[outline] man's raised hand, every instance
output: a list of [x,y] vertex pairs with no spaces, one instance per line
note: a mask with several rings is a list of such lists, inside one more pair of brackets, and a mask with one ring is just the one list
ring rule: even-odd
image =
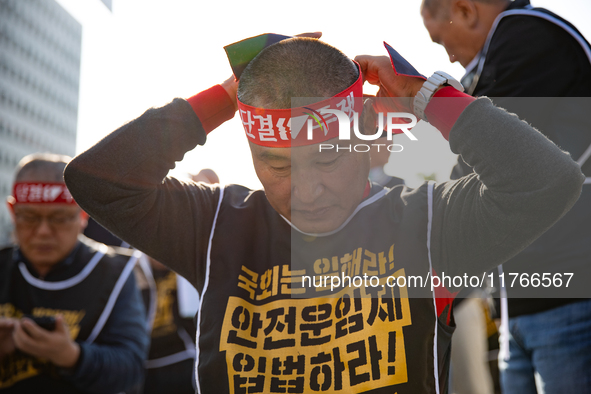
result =
[[360,65],[364,80],[373,85],[380,86],[376,97],[392,97],[397,98],[394,105],[396,110],[410,113],[412,109],[411,102],[414,97],[421,88],[424,82],[424,79],[402,75],[396,75],[393,69],[391,61],[387,56],[379,56],[361,55],[354,58]]

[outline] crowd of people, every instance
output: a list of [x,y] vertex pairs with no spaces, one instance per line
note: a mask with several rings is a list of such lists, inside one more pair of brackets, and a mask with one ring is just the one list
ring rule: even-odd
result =
[[[240,42],[239,65],[231,78],[191,97],[149,110],[73,159],[45,152],[26,156],[17,166],[8,205],[13,218],[15,244],[0,250],[0,392],[13,393],[373,393],[591,393],[591,301],[584,291],[515,292],[508,286],[500,286],[500,380],[488,368],[486,322],[492,312],[480,298],[488,292],[483,284],[465,289],[450,282],[428,287],[389,286],[409,278],[470,275],[497,278],[505,272],[570,272],[578,286],[591,276],[591,206],[586,164],[591,153],[591,130],[579,100],[591,93],[591,46],[572,25],[547,10],[532,7],[527,0],[424,0],[420,9],[427,31],[467,72],[461,83],[441,71],[426,79],[390,46],[389,57],[362,55],[352,60],[313,33],[292,37],[265,35]],[[460,159],[449,182],[428,181],[413,190],[383,171],[389,151],[373,149],[391,143],[391,133],[369,152],[350,148],[382,133],[377,113],[386,109],[434,125]],[[239,113],[262,190],[220,184],[214,171],[205,169],[188,181],[167,176],[185,153],[206,142],[208,134]],[[342,141],[342,113],[363,119],[361,128]],[[193,317],[182,311],[185,283],[195,288]],[[343,278],[366,277],[376,278],[376,285],[348,286]],[[375,98],[362,95],[364,82],[379,86]],[[341,286],[326,285],[326,277],[343,277]],[[253,52],[250,43],[267,43]]]

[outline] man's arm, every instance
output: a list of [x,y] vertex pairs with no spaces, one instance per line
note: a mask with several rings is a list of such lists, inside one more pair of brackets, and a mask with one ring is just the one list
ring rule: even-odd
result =
[[98,393],[118,393],[129,389],[140,383],[143,378],[144,362],[147,356],[149,345],[149,337],[147,329],[145,312],[139,291],[136,286],[134,276],[130,275],[122,289],[106,324],[94,343],[80,343],[80,357],[74,370],[64,371],[63,376],[77,387],[86,391]]
[[[461,155],[476,172],[455,182],[444,183],[435,187],[431,247],[434,267],[439,272],[444,271],[448,274],[479,273],[502,263],[520,251],[538,237],[571,208],[578,198],[584,178],[579,167],[566,152],[562,151],[548,139],[516,116],[496,107],[486,97],[476,100],[449,87],[437,91],[425,110],[426,118],[449,140],[452,151]],[[413,98],[423,83],[420,79],[395,74],[387,57],[357,56],[367,82],[381,86],[378,95]],[[409,100],[405,111],[411,111]]]
[[228,89],[227,82],[222,86],[218,85],[186,101],[178,98],[164,107],[149,110],[137,119],[123,126],[77,157],[67,166],[64,176],[69,189],[79,205],[100,223],[126,242],[165,264],[186,278],[197,288],[201,288],[204,271],[203,264],[207,249],[207,244],[220,188],[203,184],[187,183],[166,176],[168,171],[174,167],[176,161],[182,160],[185,153],[206,140],[206,133],[234,115],[235,108],[233,101],[227,93]]
[[515,116],[495,107],[488,99],[478,99],[464,110],[451,130],[449,139],[452,151],[461,155],[467,163],[473,167],[475,173],[455,181],[438,185],[435,190],[432,242],[433,262],[439,269],[451,274],[478,273],[502,263],[519,252],[544,232],[570,209],[578,198],[584,178],[578,165],[573,161],[568,153],[562,151],[543,135]]

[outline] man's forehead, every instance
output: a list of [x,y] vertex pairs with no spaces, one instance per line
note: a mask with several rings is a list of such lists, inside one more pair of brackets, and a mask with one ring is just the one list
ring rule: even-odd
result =
[[59,203],[17,203],[13,206],[16,213],[31,214],[47,215],[58,214],[65,213],[63,214],[76,213],[79,209],[78,205],[71,205]]
[[326,145],[338,146],[342,146],[341,149],[346,149],[350,146],[350,142],[346,144],[337,138],[318,144],[318,143],[309,145],[286,148],[277,148],[261,146],[251,143],[250,146],[253,153],[259,160],[282,160],[289,161],[293,159],[299,159],[303,158],[312,159],[319,157],[334,155],[339,150],[335,149],[329,150],[321,149],[321,145],[328,146]]
[[292,148],[274,148],[261,146],[251,143],[250,145],[252,151],[257,158],[261,160],[290,160],[291,158]]
[[441,40],[440,35],[443,29],[444,29],[450,25],[445,23],[441,20],[433,18],[429,13],[427,16],[423,15],[423,19],[424,25],[427,30],[431,40],[435,43],[441,44]]
[[452,0],[431,0],[429,1],[424,1],[421,7],[420,12],[423,18],[428,17],[435,19],[442,19],[447,17],[449,13],[450,9],[452,5]]

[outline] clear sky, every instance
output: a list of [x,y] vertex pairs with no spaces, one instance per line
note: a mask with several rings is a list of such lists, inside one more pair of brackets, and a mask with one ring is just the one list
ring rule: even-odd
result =
[[[451,64],[443,48],[431,42],[419,13],[420,0],[334,1],[323,0],[288,2],[284,1],[186,0],[114,0],[112,14],[99,0],[58,0],[83,26],[82,57],[77,146],[77,153],[85,150],[111,131],[142,114],[147,108],[164,105],[176,97],[187,98],[229,77],[232,72],[222,47],[250,36],[271,32],[289,35],[310,31],[322,31],[324,41],[338,48],[351,57],[361,54],[386,55],[382,42],[386,41],[395,48],[423,74],[430,75],[437,70],[444,70],[459,79],[464,74],[460,64]],[[255,188],[260,187],[252,166],[247,143],[239,118],[235,116],[208,136],[207,144],[188,153],[173,173],[178,176],[208,167],[219,173],[222,183],[238,183]],[[415,134],[420,141],[404,143],[405,150],[386,166],[388,173],[406,178],[411,185],[416,184],[416,173],[436,173],[439,181],[446,180],[454,160],[445,140],[433,129],[417,127]],[[548,8],[574,23],[587,38],[591,38],[591,0],[531,0],[534,5]],[[366,93],[376,92],[372,87],[367,87]]]

